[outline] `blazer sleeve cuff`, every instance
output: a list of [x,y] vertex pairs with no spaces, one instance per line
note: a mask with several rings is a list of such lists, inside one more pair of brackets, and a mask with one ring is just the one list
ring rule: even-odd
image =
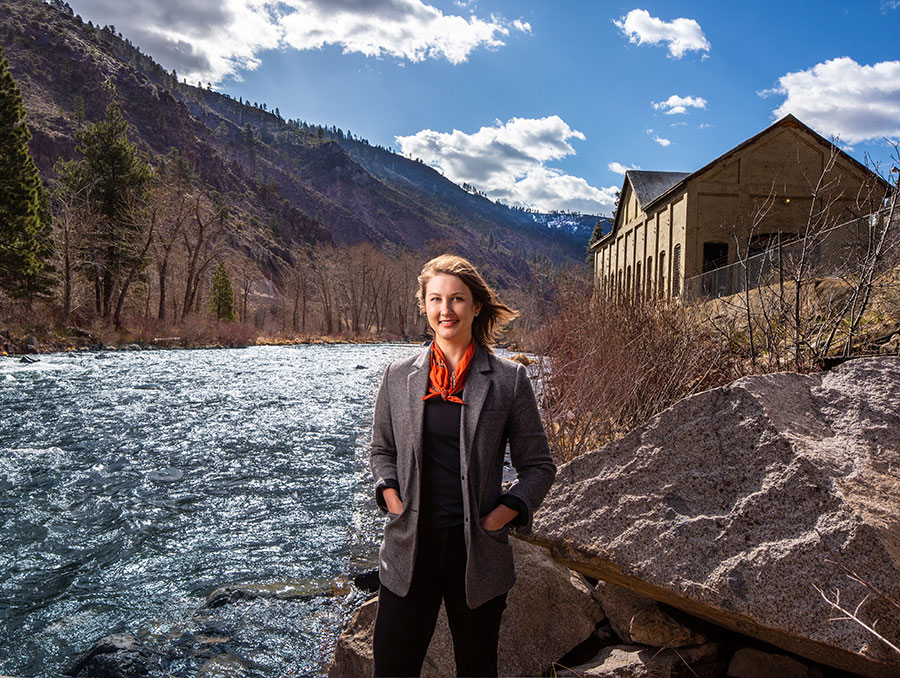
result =
[[518,515],[509,522],[509,526],[518,526],[525,525],[530,512],[526,503],[519,497],[509,493],[505,493],[499,499],[499,503],[508,507],[518,512]]
[[387,506],[383,496],[384,489],[393,488],[399,492],[400,488],[397,480],[392,478],[380,480],[376,485],[375,490],[375,496],[377,505],[383,512],[387,513]]

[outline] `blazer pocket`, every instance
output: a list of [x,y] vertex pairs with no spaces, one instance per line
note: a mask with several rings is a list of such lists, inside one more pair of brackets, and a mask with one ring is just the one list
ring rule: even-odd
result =
[[486,535],[499,542],[505,544],[509,543],[509,525],[505,525],[505,526],[497,530],[488,530],[482,528]]

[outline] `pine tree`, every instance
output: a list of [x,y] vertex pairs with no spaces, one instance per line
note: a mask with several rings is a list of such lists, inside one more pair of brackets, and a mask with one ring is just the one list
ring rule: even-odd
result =
[[0,50],[0,286],[10,297],[31,300],[37,295],[47,292],[52,281],[51,270],[48,261],[52,251],[43,185],[40,176],[27,147],[31,136],[25,121],[25,111],[21,94],[9,70],[8,62]]
[[591,235],[589,241],[589,246],[598,241],[603,235],[603,227],[606,221],[602,218],[598,218],[595,224]]
[[[141,217],[142,202],[147,192],[152,174],[149,166],[141,158],[136,147],[128,138],[128,125],[114,99],[107,107],[104,120],[87,126],[79,135],[79,145],[76,150],[82,154],[82,159],[57,163],[56,170],[62,184],[69,193],[73,201],[91,214],[91,232],[82,234],[83,260],[87,262],[85,272],[94,283],[96,311],[104,318],[112,315],[114,298],[118,294],[119,300],[114,306],[119,307],[135,270],[143,268],[146,222]],[[108,80],[103,89],[114,98],[115,90]]]
[[210,307],[210,311],[215,315],[218,320],[225,320],[229,322],[233,321],[234,317],[233,309],[234,301],[232,285],[224,264],[220,263],[214,273],[212,280]]

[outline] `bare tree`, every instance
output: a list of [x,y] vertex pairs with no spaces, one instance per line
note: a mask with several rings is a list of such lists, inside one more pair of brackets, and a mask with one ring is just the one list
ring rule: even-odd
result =
[[181,238],[186,256],[185,289],[182,311],[182,318],[198,305],[200,300],[198,292],[211,263],[221,256],[226,223],[224,206],[214,207],[204,196],[196,195],[191,206],[192,218],[188,220],[181,232]]
[[155,186],[151,196],[157,210],[157,235],[153,242],[153,252],[158,282],[158,320],[165,321],[167,314],[167,292],[168,270],[174,246],[183,233],[186,223],[191,215],[191,209],[194,199],[178,185],[169,184]]

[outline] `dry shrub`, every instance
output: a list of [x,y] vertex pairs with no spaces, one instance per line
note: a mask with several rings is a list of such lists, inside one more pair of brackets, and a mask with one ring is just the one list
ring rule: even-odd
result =
[[624,434],[682,398],[705,389],[725,384],[740,375],[740,368],[721,341],[706,329],[688,308],[655,300],[616,301],[591,299],[590,289],[573,283],[561,296],[559,314],[541,330],[538,372],[540,376],[539,399],[553,455],[558,461],[567,461]]
[[253,325],[245,323],[218,321],[206,316],[197,314],[183,318],[178,329],[178,334],[183,345],[190,346],[217,346],[238,347],[252,345],[256,343],[258,331]]

